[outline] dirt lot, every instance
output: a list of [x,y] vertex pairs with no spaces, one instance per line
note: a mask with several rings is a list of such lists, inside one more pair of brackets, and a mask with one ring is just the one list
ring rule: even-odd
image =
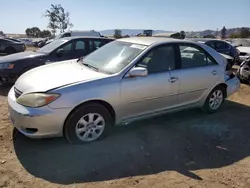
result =
[[8,119],[6,96],[8,89],[0,88],[0,141],[0,187],[82,187],[86,188],[95,187],[122,187],[167,187],[172,188],[179,187],[183,188],[206,187],[224,188],[239,187],[250,188],[250,126],[249,122],[250,112],[250,87],[242,84],[240,92],[233,95],[218,113],[211,115],[204,114],[198,110],[192,110],[159,117],[153,120],[144,121],[125,127],[116,127],[109,137],[101,141],[86,145],[69,145],[63,138],[38,140],[31,140],[14,131]]

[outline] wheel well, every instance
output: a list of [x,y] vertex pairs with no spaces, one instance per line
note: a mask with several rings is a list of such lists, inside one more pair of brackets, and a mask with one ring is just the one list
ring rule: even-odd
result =
[[94,103],[98,103],[105,107],[110,113],[114,123],[115,121],[116,115],[114,110],[112,106],[108,103],[102,100],[89,100],[91,101],[84,102],[75,107],[69,114],[66,119],[64,123],[65,126],[65,123],[73,112],[74,112],[79,108],[84,105],[86,105]]
[[224,83],[222,83],[216,86],[217,87],[222,87],[224,90],[223,89],[225,97],[227,96],[227,85]]

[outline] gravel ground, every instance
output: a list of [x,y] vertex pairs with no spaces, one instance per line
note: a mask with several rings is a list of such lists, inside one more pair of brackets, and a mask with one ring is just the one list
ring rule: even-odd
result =
[[34,140],[29,139],[14,130],[8,119],[6,95],[9,89],[0,88],[0,152],[0,187],[54,187],[82,187],[87,188],[98,187],[102,188],[109,187],[147,187],[172,188],[179,187],[183,188],[200,187],[228,188],[235,187],[250,188],[250,126],[249,122],[250,112],[250,86],[242,85],[239,92],[230,97],[218,113],[211,115],[204,114],[198,110],[190,110],[162,116],[150,120],[138,122],[125,127],[115,127],[108,137],[101,141],[85,145],[69,145],[63,138]]

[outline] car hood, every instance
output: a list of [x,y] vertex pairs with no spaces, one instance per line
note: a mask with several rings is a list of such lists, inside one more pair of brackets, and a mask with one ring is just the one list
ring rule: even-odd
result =
[[250,53],[250,47],[237,47],[237,49],[241,52],[246,53]]
[[0,63],[12,62],[24,59],[37,57],[46,55],[41,53],[35,52],[31,52],[31,51],[29,52],[22,52],[9,55],[1,57],[0,58]]
[[52,89],[60,87],[78,82],[88,81],[103,78],[109,76],[106,74],[100,73],[85,66],[75,60],[68,61],[64,61],[47,65],[41,66],[33,69],[25,73],[18,78],[14,86],[19,90],[24,93],[37,92],[45,92]]

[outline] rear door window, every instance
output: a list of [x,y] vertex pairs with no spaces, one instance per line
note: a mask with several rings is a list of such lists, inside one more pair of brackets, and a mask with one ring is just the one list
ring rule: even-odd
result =
[[211,65],[216,65],[217,63],[214,59],[207,54],[204,50],[197,46],[192,44],[181,44],[179,45],[181,60],[181,68],[185,69],[186,68],[190,68],[206,66]]

